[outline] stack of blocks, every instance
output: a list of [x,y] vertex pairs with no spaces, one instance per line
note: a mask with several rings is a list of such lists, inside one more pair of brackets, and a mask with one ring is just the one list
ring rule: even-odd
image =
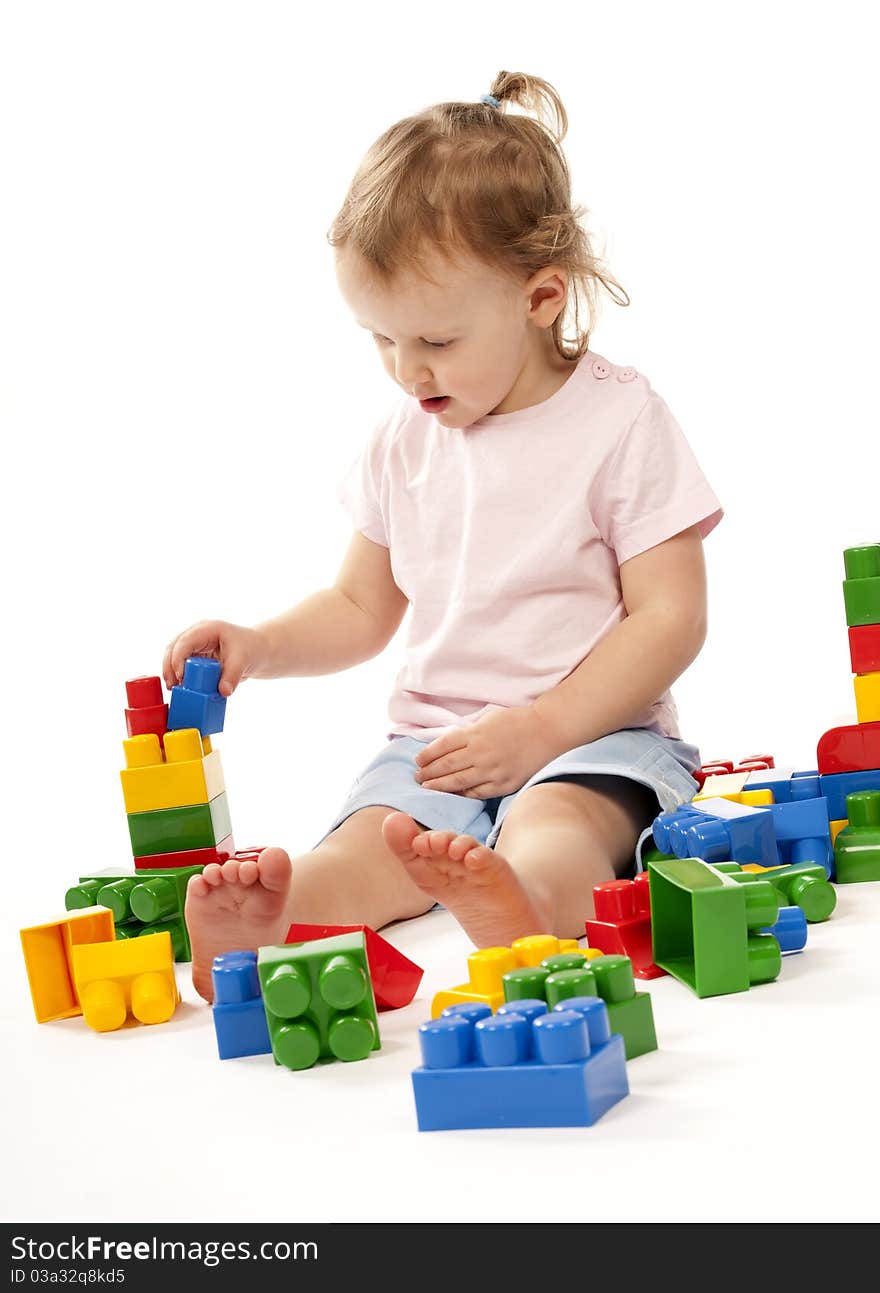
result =
[[872,544],[844,550],[845,577],[843,589],[857,716],[857,723],[824,732],[817,745],[817,760],[821,792],[828,801],[837,883],[850,883],[880,879],[880,544]]

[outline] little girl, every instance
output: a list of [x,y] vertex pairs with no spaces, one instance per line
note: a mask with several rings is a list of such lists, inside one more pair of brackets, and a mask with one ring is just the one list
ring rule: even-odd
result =
[[[388,128],[364,157],[329,234],[339,287],[358,323],[372,333],[385,369],[400,391],[341,482],[339,494],[355,529],[335,584],[254,629],[213,620],[196,624],[169,643],[162,667],[167,686],[179,681],[186,656],[211,653],[223,663],[221,691],[229,696],[242,678],[324,674],[345,669],[382,652],[411,608],[405,658],[389,707],[391,726],[385,745],[358,777],[329,829],[312,850],[292,860],[279,848],[265,849],[257,860],[210,865],[190,881],[186,904],[196,989],[210,1001],[212,958],[218,952],[279,942],[291,921],[385,925],[444,904],[477,947],[503,945],[533,932],[582,937],[596,882],[633,872],[636,845],[655,815],[693,797],[700,752],[680,738],[671,686],[698,654],[706,635],[706,583],[702,542],[723,512],[672,413],[644,376],[588,349],[599,287],[623,289],[600,266],[571,199],[569,170],[560,147],[568,119],[554,87],[535,77],[501,71],[480,101],[437,104]],[[578,329],[579,297],[587,301],[590,328]],[[571,312],[576,335],[564,340],[564,318]],[[555,112],[555,131],[542,122],[548,106]]]

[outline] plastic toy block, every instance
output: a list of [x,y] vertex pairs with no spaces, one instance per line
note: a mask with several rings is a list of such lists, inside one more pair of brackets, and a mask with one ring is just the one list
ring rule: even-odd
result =
[[738,868],[735,863],[714,864],[719,869],[741,883],[749,883],[757,879],[769,882],[777,892],[781,906],[796,906],[803,911],[806,919],[811,923],[818,923],[827,920],[835,909],[837,900],[835,890],[828,880],[823,865],[816,863],[802,863],[761,870],[757,875]]
[[789,802],[793,799],[815,797],[819,795],[817,774],[810,772],[799,772],[791,768],[774,768],[769,770],[756,770],[751,773],[743,792],[771,790],[774,803]]
[[708,862],[727,860],[773,865],[778,861],[773,816],[769,809],[744,806],[725,799],[707,799],[698,804],[686,804],[673,811],[660,814],[653,822],[653,837],[658,848],[679,858],[699,857]]
[[412,1001],[424,973],[423,969],[410,960],[384,938],[366,925],[326,925],[292,924],[285,938],[285,944],[317,941],[324,938],[359,931],[364,934],[367,957],[377,1011],[403,1007]]
[[147,676],[127,681],[125,685],[128,706],[125,711],[127,733],[129,737],[148,734],[155,734],[162,745],[167,727],[168,705],[164,702],[161,679],[157,676]]
[[797,864],[803,862],[816,862],[822,866],[827,876],[831,875],[833,868],[833,854],[831,846],[828,807],[825,797],[817,797],[774,804],[771,809],[777,845],[778,861],[784,865]]
[[703,764],[697,771],[691,774],[702,789],[710,776],[719,776],[739,774],[756,769],[772,769],[774,765],[774,759],[772,755],[763,754],[747,756],[737,764],[730,760],[713,760]]
[[848,633],[852,674],[865,674],[880,670],[880,623],[848,627]]
[[413,1071],[412,1078],[419,1131],[497,1127],[590,1126],[629,1093],[622,1037],[610,1032],[602,1003],[591,1000],[578,1009],[575,1001],[566,1002],[567,1009],[548,1011],[543,1001],[519,1001],[514,1009],[502,1006],[494,1017],[487,1011],[483,1018],[450,1013],[422,1025],[418,1031],[423,1066]]
[[36,1021],[42,1023],[80,1015],[82,1010],[72,975],[71,948],[87,943],[112,941],[115,937],[112,912],[107,907],[93,906],[20,931],[21,943]]
[[196,728],[167,731],[163,750],[155,733],[128,738],[124,743],[126,766],[120,773],[126,812],[130,814],[208,803],[225,791],[219,750],[204,755],[202,738]]
[[880,721],[880,672],[873,672],[855,676],[853,680],[857,717],[859,723],[868,723]]
[[168,716],[168,731],[196,727],[204,737],[223,730],[227,699],[219,694],[218,686],[222,670],[221,662],[211,658],[193,656],[185,661],[182,685],[175,685],[171,691]]
[[[548,956],[571,950],[578,952],[576,940],[561,941],[550,935],[533,935],[517,940],[510,948],[498,947],[478,950],[468,957],[469,982],[435,993],[432,1003],[432,1017],[437,1018],[447,1006],[465,1002],[479,1002],[494,1010],[504,1001],[503,977],[509,970],[539,964]],[[578,953],[584,959],[588,959],[588,951]]]
[[506,1003],[522,1000],[545,1000],[551,1008],[571,997],[600,997],[606,1006],[612,1031],[623,1036],[626,1056],[628,1060],[657,1048],[650,994],[635,992],[632,965],[626,956],[602,955],[587,962],[576,953],[563,953],[545,958],[540,965],[519,967],[506,973],[502,979]]
[[839,819],[829,823],[832,846],[833,847],[836,842],[836,838],[839,833],[848,823],[846,819]]
[[366,1059],[371,1052],[380,1048],[377,1018],[363,932],[356,932],[303,944],[260,947],[256,962],[275,1063],[296,1070],[312,1067],[319,1058],[352,1061]]
[[134,863],[137,871],[142,871],[158,869],[166,870],[184,867],[203,867],[211,863],[222,863],[236,854],[233,837],[230,835],[213,847],[144,855],[135,858]]
[[205,804],[127,814],[132,851],[136,859],[144,855],[200,848],[217,847],[218,842],[229,836],[232,832],[227,796],[225,792]]
[[199,866],[164,870],[154,869],[147,875],[112,869],[80,877],[78,884],[69,889],[65,897],[65,906],[70,911],[97,904],[109,908],[114,918],[117,939],[130,938],[165,931],[170,935],[175,959],[184,962],[191,960],[190,944],[183,913],[187,884],[191,875],[199,874],[203,868]]
[[848,817],[846,804],[849,796],[859,792],[880,790],[880,767],[864,770],[838,774],[820,775],[820,792],[826,800],[829,818],[836,820]]
[[220,1060],[262,1054],[271,1054],[272,1050],[257,969],[257,954],[253,951],[234,951],[214,957],[212,968],[214,999],[212,1011]]
[[844,559],[846,577],[843,582],[843,589],[847,626],[854,626],[880,623],[880,545],[873,544],[844,550]]
[[773,935],[779,944],[781,953],[785,954],[802,951],[807,941],[807,919],[803,911],[797,906],[780,907],[776,923],[771,927],[760,932]]
[[880,880],[880,792],[860,792],[847,795],[846,801],[848,824],[837,835],[834,846],[837,884]]
[[734,798],[740,794],[749,778],[750,770],[734,773],[715,773],[707,775],[703,783],[700,793],[694,796],[691,801],[695,803],[705,798],[716,797],[722,798],[727,797]]
[[171,939],[167,931],[129,940],[85,944],[72,947],[72,964],[74,980],[85,1021],[95,1031],[104,1032],[121,1028],[130,1014],[142,1024],[165,1023],[172,1015],[180,998],[173,970]]
[[699,998],[747,990],[752,985],[774,980],[781,970],[780,946],[774,936],[758,932],[775,924],[779,907],[778,895],[772,884],[764,877],[748,877],[751,883],[739,883],[724,871],[697,858],[650,861],[653,949],[655,963],[693,990]]
[[821,775],[880,769],[880,722],[869,722],[830,729],[820,737],[817,747],[817,761]]
[[595,918],[586,922],[586,934],[590,947],[606,954],[622,954],[631,960],[634,975],[641,979],[651,979],[666,973],[653,963],[650,915],[649,875],[643,871],[632,880],[617,880],[600,883],[593,888]]

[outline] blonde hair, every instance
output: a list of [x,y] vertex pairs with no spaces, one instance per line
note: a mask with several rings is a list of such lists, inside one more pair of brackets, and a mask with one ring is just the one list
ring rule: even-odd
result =
[[[566,303],[551,328],[556,351],[565,359],[576,360],[586,351],[598,315],[600,284],[619,305],[630,305],[628,294],[601,264],[580,221],[587,208],[572,205],[570,172],[560,145],[568,129],[568,118],[557,91],[546,81],[525,74],[502,71],[493,79],[490,94],[502,102],[500,108],[483,102],[449,102],[433,105],[392,125],[373,143],[361,162],[326,237],[333,248],[352,247],[384,287],[402,270],[432,281],[423,264],[426,247],[454,261],[456,252],[466,252],[520,284],[550,264],[563,267],[570,275]],[[504,102],[517,104],[539,118],[504,112]],[[582,330],[578,308],[583,298],[590,322]],[[563,336],[569,314],[576,334],[570,342]],[[556,122],[552,131],[543,119],[550,109]]]

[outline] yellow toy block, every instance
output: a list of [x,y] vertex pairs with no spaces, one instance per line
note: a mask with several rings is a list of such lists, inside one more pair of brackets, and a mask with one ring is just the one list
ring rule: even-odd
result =
[[516,940],[510,948],[498,947],[479,950],[468,957],[469,981],[465,984],[435,993],[432,1004],[432,1018],[437,1018],[447,1006],[463,1002],[477,1002],[489,1005],[493,1014],[504,1001],[502,976],[510,970],[520,967],[538,965],[547,957],[566,952],[578,952],[588,960],[603,955],[598,949],[580,948],[576,940],[570,939],[561,940],[551,935],[532,935]]
[[874,672],[854,676],[853,681],[858,722],[863,723],[880,721],[880,672]]
[[745,864],[741,867],[741,871],[756,874],[763,874],[763,873],[784,868],[781,864],[777,866],[767,867],[757,864]]
[[768,788],[763,788],[750,791],[743,791],[738,797],[738,801],[742,804],[757,807],[769,806],[775,802],[772,790]]
[[181,729],[164,734],[164,756],[157,734],[136,735],[123,742],[127,767],[120,774],[127,814],[205,804],[225,791],[219,751],[213,751],[207,738],[203,739],[197,729]]
[[82,1009],[73,979],[71,953],[73,947],[89,943],[104,943],[115,939],[114,919],[110,910],[102,905],[67,912],[64,916],[19,931],[36,1021],[40,1023],[82,1015]]
[[691,802],[697,802],[702,799],[710,797],[735,798],[741,793],[751,773],[748,771],[741,773],[710,774],[705,780],[701,791]]
[[170,932],[164,931],[126,940],[77,946],[72,949],[73,976],[86,1023],[98,1032],[115,1030],[122,1026],[130,1013],[143,1024],[165,1023],[172,1015],[180,998],[174,974]]
[[844,818],[844,819],[829,821],[830,833],[830,839],[833,847],[837,835],[841,829],[848,824],[848,819]]

